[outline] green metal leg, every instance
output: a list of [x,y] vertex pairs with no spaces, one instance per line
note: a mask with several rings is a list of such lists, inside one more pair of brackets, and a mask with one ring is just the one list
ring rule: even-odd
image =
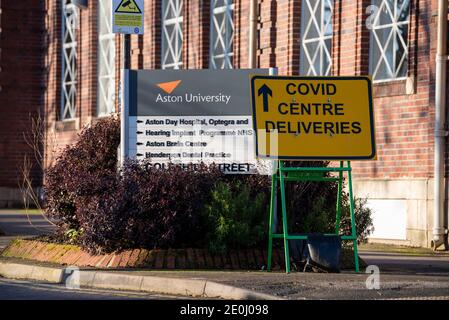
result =
[[[354,238],[353,243],[354,256],[355,266],[355,270],[357,274],[359,271],[359,267],[358,250],[357,243],[356,224],[354,210],[354,200],[352,186],[352,176],[351,171],[348,171],[348,183],[349,193],[350,203],[351,225],[351,229],[352,237]],[[348,167],[350,167],[350,161],[348,161]]]
[[272,175],[272,179],[271,196],[270,207],[269,228],[269,242],[268,244],[267,271],[271,271],[272,265],[272,256],[273,234],[273,222],[276,203],[275,202],[275,196],[277,188],[277,173]]
[[289,255],[288,234],[288,227],[286,209],[285,183],[284,179],[284,175],[282,171],[283,167],[283,164],[281,160],[279,163],[280,184],[281,194],[282,213],[283,231],[284,244],[285,258],[285,263],[286,273],[290,273],[290,260]]
[[[336,212],[335,232],[336,236],[340,234],[341,211],[342,195],[343,176],[343,172],[339,172],[338,189],[337,197]],[[340,168],[344,167],[343,166],[343,161],[340,161]]]
[[[340,233],[343,195],[343,178],[344,172],[348,172],[348,181],[351,227],[351,237],[345,236],[344,240],[353,240],[355,272],[359,272],[359,264],[357,238],[356,227],[354,198],[352,184],[352,176],[350,162],[347,160],[347,166],[344,165],[344,161],[340,161],[339,168],[285,168],[283,161],[279,161],[278,169],[272,177],[272,181],[270,205],[268,257],[267,270],[271,272],[272,266],[273,244],[273,240],[279,238],[284,240],[285,262],[286,273],[290,273],[289,240],[288,225],[286,207],[286,194],[285,185],[287,181],[295,181],[295,178],[285,176],[285,173],[294,171],[301,172],[338,172],[338,179],[321,178],[317,180],[312,177],[309,181],[338,181],[338,190],[336,208],[336,221],[335,232],[338,236]],[[282,213],[282,222],[283,234],[274,229],[274,223],[277,206],[277,193],[278,183],[280,186],[280,190]],[[304,179],[296,179],[299,181],[304,181]]]

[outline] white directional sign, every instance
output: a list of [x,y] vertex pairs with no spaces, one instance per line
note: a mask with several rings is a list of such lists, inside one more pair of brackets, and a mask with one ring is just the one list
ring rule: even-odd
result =
[[204,163],[215,163],[225,173],[265,173],[269,171],[270,164],[264,160],[257,160],[254,154],[255,142],[249,96],[249,73],[267,74],[268,70],[256,70],[147,70],[129,71],[127,89],[125,89],[125,101],[128,101],[127,132],[127,157],[146,161],[150,166],[163,167],[171,163],[185,165]]
[[113,22],[112,20],[113,29],[113,33],[134,34],[144,34],[144,0],[113,0],[112,12]]
[[248,173],[254,171],[254,158],[251,154],[254,144],[254,131],[250,128],[252,120],[250,116],[156,116],[154,117],[132,117],[130,123],[130,132],[136,132],[135,148],[131,147],[134,143],[130,143],[130,152],[135,153],[136,159],[150,159],[159,166],[161,162],[186,163],[193,163],[201,161],[208,163],[216,162],[225,171]]

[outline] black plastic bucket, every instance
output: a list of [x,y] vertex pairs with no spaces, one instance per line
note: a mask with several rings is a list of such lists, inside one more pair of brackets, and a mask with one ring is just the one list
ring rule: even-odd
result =
[[289,240],[289,244],[292,261],[296,268],[305,271],[310,267],[319,269],[320,271],[340,273],[341,242],[341,237],[337,235],[307,234],[308,238],[307,240]]

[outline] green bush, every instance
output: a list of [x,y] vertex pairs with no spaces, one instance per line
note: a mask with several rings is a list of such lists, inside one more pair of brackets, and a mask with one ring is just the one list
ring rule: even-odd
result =
[[[297,225],[293,228],[293,232],[303,233],[335,233],[336,219],[336,203],[333,201],[327,201],[327,197],[318,195],[315,198],[310,211],[302,213],[296,212],[296,219]],[[367,241],[367,237],[372,233],[374,229],[371,217],[372,213],[370,208],[366,206],[367,199],[355,198],[354,201],[354,211],[356,228],[356,232],[358,243],[363,243]],[[349,200],[348,196],[345,193],[342,198],[342,204],[339,235],[351,235],[351,224]],[[298,224],[300,220],[302,224]]]
[[263,240],[266,233],[266,221],[268,216],[267,193],[262,192],[252,195],[250,187],[239,181],[234,180],[230,182],[218,182],[212,191],[210,203],[206,204],[204,210],[204,216],[206,223],[206,239],[208,243],[209,250],[215,253],[221,253],[225,252],[230,248],[251,247]]
[[[338,182],[291,182],[286,185],[287,212],[289,225],[289,233],[335,233],[336,213],[336,205],[338,189]],[[356,232],[358,242],[366,242],[368,236],[372,233],[374,229],[372,224],[371,211],[366,205],[366,199],[354,198],[354,212],[356,223]],[[343,192],[342,197],[341,223],[339,233],[343,235],[350,235],[351,231],[351,223],[350,214],[349,197],[347,193]],[[311,165],[316,166],[320,165],[327,166],[328,162],[313,162],[313,165],[306,162],[300,164],[304,166]],[[281,212],[280,200],[278,206],[278,212]]]
[[[367,240],[367,238],[374,230],[372,219],[372,212],[370,208],[366,206],[367,199],[355,198],[354,203],[354,211],[356,226],[357,239],[359,243],[365,243]],[[346,201],[342,209],[342,218],[340,228],[340,234],[351,234],[351,225],[349,203],[350,202]]]

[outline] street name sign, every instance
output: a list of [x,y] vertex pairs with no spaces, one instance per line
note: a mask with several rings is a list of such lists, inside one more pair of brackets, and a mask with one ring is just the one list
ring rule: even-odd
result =
[[113,33],[132,34],[138,34],[140,35],[144,33],[144,0],[113,0],[112,11],[112,17]]
[[254,152],[255,145],[251,105],[248,93],[250,89],[248,79],[250,75],[255,73],[268,74],[270,69],[230,70],[129,70],[125,71],[125,93],[126,135],[127,154],[123,156],[143,160],[148,164],[157,168],[164,167],[171,163],[185,165],[204,163],[208,164],[215,163],[223,172],[237,174],[266,173],[270,170],[271,162],[256,159]]
[[253,125],[256,132],[256,157],[286,160],[332,160],[375,159],[376,153],[372,91],[372,85],[370,77],[315,77],[281,76],[251,75],[251,97],[253,112]]

